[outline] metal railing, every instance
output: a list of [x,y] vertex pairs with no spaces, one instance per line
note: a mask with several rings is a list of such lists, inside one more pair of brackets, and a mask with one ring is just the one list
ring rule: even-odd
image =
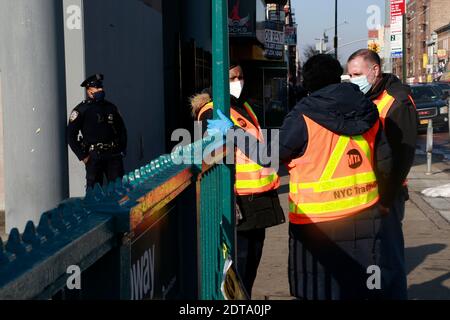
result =
[[[6,243],[0,242],[0,299],[183,299],[187,298],[222,299],[220,287],[226,250],[231,255],[234,228],[231,221],[223,215],[221,194],[224,193],[220,172],[221,164],[217,164],[226,154],[226,149],[220,144],[209,163],[194,164],[193,157],[194,150],[204,151],[213,140],[205,138],[183,148],[183,154],[174,153],[162,156],[146,165],[103,187],[96,185],[94,189],[88,190],[85,198],[67,199],[56,208],[42,214],[38,226],[29,221],[22,235],[17,229],[12,229]],[[70,291],[67,285],[72,274],[68,271],[72,265],[81,270],[81,288]],[[180,164],[180,157],[184,157],[184,163]]]

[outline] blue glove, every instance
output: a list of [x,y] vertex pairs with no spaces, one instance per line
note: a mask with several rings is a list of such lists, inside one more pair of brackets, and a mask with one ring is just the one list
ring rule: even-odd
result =
[[207,131],[210,136],[214,135],[218,133],[223,134],[221,135],[225,136],[228,130],[234,126],[233,122],[226,116],[225,116],[221,110],[218,110],[217,113],[220,119],[216,120],[207,120],[208,125],[207,126]]

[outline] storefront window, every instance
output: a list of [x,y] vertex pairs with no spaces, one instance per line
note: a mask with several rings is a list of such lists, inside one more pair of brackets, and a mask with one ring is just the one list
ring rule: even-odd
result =
[[286,69],[275,69],[263,68],[263,91],[264,97],[263,101],[264,117],[264,127],[279,127],[282,125],[284,117],[286,116],[288,110]]
[[287,71],[285,67],[265,67],[260,66],[251,68],[247,67],[244,72],[245,76],[245,81],[244,94],[250,103],[258,118],[262,127],[267,128],[280,127],[288,111],[287,86]]

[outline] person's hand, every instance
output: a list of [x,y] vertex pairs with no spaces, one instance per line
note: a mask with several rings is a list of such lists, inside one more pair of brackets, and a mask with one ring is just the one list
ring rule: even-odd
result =
[[81,161],[85,164],[87,164],[90,158],[90,156],[88,156]]
[[218,133],[223,134],[221,135],[225,136],[228,130],[233,127],[233,122],[226,116],[225,116],[221,110],[218,110],[217,113],[219,117],[219,119],[215,120],[207,120],[208,125],[207,126],[207,131],[209,135],[214,135]]

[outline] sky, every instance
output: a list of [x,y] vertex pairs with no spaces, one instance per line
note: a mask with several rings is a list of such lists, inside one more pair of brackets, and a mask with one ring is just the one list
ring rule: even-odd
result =
[[[341,63],[345,63],[350,54],[358,49],[367,47],[367,40],[368,32],[367,21],[370,15],[366,13],[368,6],[375,5],[380,8],[381,18],[381,24],[384,24],[385,4],[385,0],[338,0],[338,25],[346,20],[349,23],[338,26],[338,52]],[[297,40],[302,63],[304,63],[303,52],[306,45],[315,45],[316,41],[315,38],[320,38],[325,29],[332,28],[327,31],[329,39],[328,47],[333,48],[335,0],[290,0],[295,11],[297,25],[298,23],[297,36]],[[365,39],[365,41],[361,41],[339,48],[339,46],[359,39]]]

